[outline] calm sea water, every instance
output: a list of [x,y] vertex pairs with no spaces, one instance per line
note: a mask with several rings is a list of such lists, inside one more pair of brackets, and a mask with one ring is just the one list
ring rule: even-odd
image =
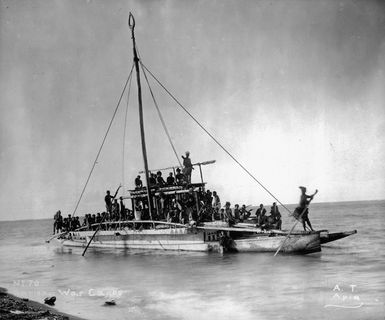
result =
[[[102,252],[90,249],[83,258],[81,249],[62,248],[56,243],[45,244],[52,231],[52,220],[0,222],[0,286],[6,287],[10,293],[40,301],[49,296],[56,295],[56,309],[89,319],[299,319],[385,319],[385,236],[385,201],[363,202],[312,204],[310,218],[315,228],[337,231],[358,229],[358,234],[323,246],[322,252],[304,256],[279,255],[274,258],[272,253],[250,254],[217,254],[170,252],[141,252],[106,250]],[[284,227],[290,228],[293,222],[284,214]],[[112,298],[117,302],[117,306],[104,306],[104,302]]]

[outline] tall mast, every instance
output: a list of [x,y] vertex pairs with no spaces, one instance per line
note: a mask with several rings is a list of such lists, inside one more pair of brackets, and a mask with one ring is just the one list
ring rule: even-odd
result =
[[133,43],[133,48],[134,62],[136,71],[137,79],[138,94],[139,116],[140,126],[141,140],[142,150],[144,165],[146,181],[146,189],[147,193],[148,205],[150,217],[152,219],[151,199],[149,179],[149,174],[147,156],[145,138],[144,126],[143,115],[142,101],[141,86],[140,80],[139,59],[137,53],[134,32],[135,22],[134,17],[130,11],[128,23],[131,30],[132,37]]

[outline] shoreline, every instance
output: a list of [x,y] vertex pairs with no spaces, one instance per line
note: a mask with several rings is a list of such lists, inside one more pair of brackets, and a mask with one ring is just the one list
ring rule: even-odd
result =
[[0,318],[5,320],[6,319],[17,319],[26,320],[35,319],[58,320],[84,320],[86,319],[71,315],[57,310],[53,307],[46,305],[46,304],[23,298],[14,295],[9,293],[7,289],[0,287]]

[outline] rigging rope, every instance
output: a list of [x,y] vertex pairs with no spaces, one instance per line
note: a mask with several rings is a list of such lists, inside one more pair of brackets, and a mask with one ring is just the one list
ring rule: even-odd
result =
[[256,182],[271,196],[284,208],[288,211],[291,216],[292,212],[271,192],[257,179],[255,178],[253,174],[248,171],[226,148],[196,119],[175,97],[155,76],[140,60],[142,66],[153,78],[168,94],[193,120],[219,147],[248,174],[252,179]]
[[132,75],[132,73],[134,65],[133,65],[126,81],[123,89],[116,107],[113,114],[106,132],[94,162],[82,191],[78,201],[72,214],[72,216],[74,216],[82,198],[89,181],[101,152],[109,132],[116,114],[122,99],[128,83]]
[[129,103],[129,99],[131,90],[132,77],[130,77],[128,89],[127,94],[127,99],[125,115],[124,127],[123,138],[123,142],[122,161],[122,174],[123,190],[125,190],[125,149],[126,135],[127,119]]
[[163,117],[160,110],[154,95],[151,87],[148,80],[147,76],[143,67],[143,65],[140,60],[141,67],[146,81],[150,91],[154,104],[156,108],[161,122],[164,130],[168,138],[170,144],[181,168],[182,166],[182,165],[175,147],[172,141],[171,137],[169,133]]

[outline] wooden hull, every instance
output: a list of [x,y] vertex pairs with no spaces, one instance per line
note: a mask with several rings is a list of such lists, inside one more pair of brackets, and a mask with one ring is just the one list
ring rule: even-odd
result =
[[[199,252],[220,251],[219,243],[214,241],[205,241],[204,232],[191,232],[187,229],[178,228],[180,229],[170,229],[158,230],[154,229],[133,231],[134,230],[124,231],[126,230],[112,231],[98,231],[96,235],[91,242],[89,247],[98,248],[131,249],[155,250],[195,251]],[[65,239],[61,239],[62,245],[74,247],[85,247],[92,237],[94,231],[76,231],[70,233]]]
[[275,235],[263,234],[245,237],[237,238],[234,235],[233,243],[231,249],[237,252],[276,252],[283,243],[283,245],[279,252],[285,253],[298,254],[307,254],[321,251],[321,245],[319,232],[307,235],[290,235],[288,238],[284,235]]
[[104,229],[114,228],[111,230],[101,230],[95,231],[81,229],[66,233],[58,238],[63,246],[76,247],[86,247],[89,242],[89,247],[98,248],[129,249],[156,250],[191,251],[206,252],[221,252],[225,251],[240,252],[275,252],[283,244],[280,252],[287,253],[305,254],[320,251],[320,233],[293,234],[288,237],[282,231],[269,232],[252,229],[248,230],[218,226],[212,227],[190,227],[183,225],[163,222],[145,221],[106,223]]
[[357,233],[357,230],[354,230],[350,231],[340,232],[334,233],[330,233],[326,231],[327,232],[321,232],[321,238],[320,236],[321,242],[321,244],[323,244],[341,239],[351,235]]

